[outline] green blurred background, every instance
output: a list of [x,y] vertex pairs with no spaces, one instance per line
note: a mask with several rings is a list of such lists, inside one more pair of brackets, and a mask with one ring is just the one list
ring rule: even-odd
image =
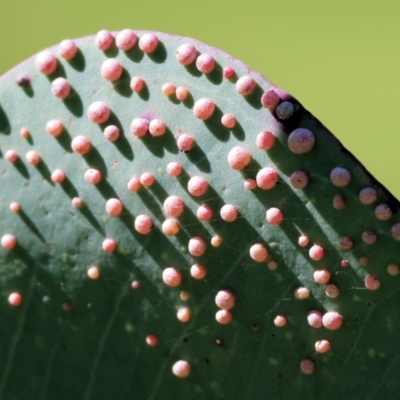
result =
[[223,50],[241,60],[293,95],[338,137],[396,197],[400,198],[399,162],[399,135],[398,119],[400,104],[399,94],[400,48],[400,1],[392,0],[274,0],[143,0],[69,0],[64,2],[57,0],[0,0],[0,75],[18,63],[44,48],[56,44],[63,39],[93,34],[101,29],[118,30],[125,28],[154,30],[192,37]]

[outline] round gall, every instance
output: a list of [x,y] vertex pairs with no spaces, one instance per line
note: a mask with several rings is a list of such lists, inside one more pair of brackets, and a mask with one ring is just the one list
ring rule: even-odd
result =
[[102,245],[103,250],[108,253],[114,252],[116,248],[117,244],[113,239],[107,238],[103,240]]
[[222,290],[217,293],[217,294],[215,298],[215,302],[217,306],[221,309],[225,310],[229,310],[233,308],[235,304],[235,297],[231,291],[227,290]]
[[193,107],[193,113],[198,119],[202,120],[206,120],[211,117],[215,109],[215,105],[213,101],[211,99],[207,98],[203,98],[196,101]]
[[11,202],[13,203],[10,203],[9,207],[10,211],[15,212],[15,213],[19,212],[21,208],[19,203],[15,202]]
[[282,315],[277,315],[274,319],[274,325],[277,327],[284,327],[286,325],[287,321],[286,317]]
[[119,216],[122,212],[123,208],[122,202],[118,199],[114,198],[110,198],[112,199],[107,200],[105,207],[106,211],[110,216],[115,217]]
[[21,128],[20,132],[20,136],[25,139],[28,139],[30,137],[30,133],[28,129],[24,127],[22,128]]
[[149,126],[149,122],[144,118],[136,118],[131,122],[130,129],[131,133],[137,137],[141,137],[145,136],[148,131]]
[[343,318],[339,313],[334,311],[330,311],[330,312],[325,313],[322,318],[322,322],[324,327],[329,330],[336,330],[340,328],[343,322]]
[[391,276],[397,276],[399,274],[400,270],[398,266],[399,265],[394,264],[390,264],[387,268],[387,273]]
[[46,75],[49,75],[56,71],[57,65],[57,60],[53,53],[49,50],[44,50],[37,55],[35,61],[36,68],[42,73]]
[[333,201],[333,207],[337,210],[341,210],[345,208],[346,206],[346,201],[343,195],[339,194],[338,194],[334,196]]
[[48,121],[46,125],[46,132],[53,136],[59,136],[62,132],[64,128],[63,124],[60,120],[54,119],[49,121]]
[[349,171],[347,169],[339,167],[337,167],[332,170],[330,174],[330,178],[333,184],[338,187],[342,187],[346,186],[350,183],[351,179],[351,175]]
[[315,366],[313,361],[309,359],[303,359],[300,363],[300,371],[306,375],[311,375],[314,371]]
[[172,267],[168,267],[163,271],[162,276],[163,281],[167,286],[174,287],[179,286],[181,282],[182,278],[180,272],[176,269]]
[[65,175],[64,173],[61,169],[57,169],[53,171],[51,175],[51,180],[55,183],[61,184],[65,179]]
[[97,184],[101,181],[102,177],[102,176],[101,172],[95,169],[88,169],[84,174],[84,178],[88,183],[96,185]]
[[306,247],[309,243],[309,239],[305,234],[301,234],[298,239],[298,244],[302,247]]
[[232,319],[232,315],[230,311],[222,309],[216,312],[215,318],[218,323],[224,325],[230,323]]
[[227,66],[223,68],[223,74],[224,78],[229,79],[233,78],[235,75],[236,74],[234,69],[232,67],[228,66]]
[[310,248],[309,253],[309,255],[312,260],[317,261],[321,260],[324,256],[324,249],[319,245],[315,244]]
[[132,281],[131,285],[132,289],[136,289],[135,290],[140,288],[140,282],[136,280],[135,280],[133,281]]
[[187,88],[182,86],[180,86],[176,88],[175,92],[176,98],[180,101],[184,101],[188,98],[189,94],[189,92]]
[[269,150],[274,146],[275,142],[275,136],[272,132],[268,131],[262,131],[257,135],[256,140],[256,145],[259,149],[264,150]]
[[22,301],[22,297],[19,293],[15,292],[12,292],[8,297],[8,303],[12,306],[18,306],[20,305]]
[[281,120],[286,120],[292,117],[295,111],[295,107],[294,107],[293,103],[292,103],[288,101],[284,101],[278,105],[275,110],[276,114],[280,121]]
[[379,288],[381,284],[379,279],[376,275],[370,274],[369,274],[364,278],[365,287],[370,290],[373,291],[377,290]]
[[146,235],[150,233],[153,227],[153,223],[150,217],[146,215],[140,215],[135,218],[134,225],[135,230],[139,233],[143,235]]
[[104,134],[105,138],[111,142],[114,142],[119,138],[120,134],[120,130],[117,126],[113,125],[108,125],[104,130]]
[[92,266],[88,269],[87,274],[90,279],[97,280],[100,276],[100,269],[96,266]]
[[195,143],[194,139],[189,135],[185,133],[182,134],[177,137],[177,146],[179,150],[183,152],[187,152],[191,150],[194,147]]
[[189,240],[188,247],[188,249],[189,253],[193,256],[199,257],[203,255],[206,249],[206,244],[204,240],[202,238],[198,237],[194,237]]
[[261,98],[261,103],[263,107],[272,110],[276,108],[280,101],[280,98],[278,94],[273,90],[269,90],[269,91],[263,93],[262,97]]
[[33,150],[28,152],[27,151],[26,158],[27,162],[30,164],[35,166],[39,164],[41,160],[41,158],[39,154],[35,151]]
[[217,235],[211,238],[211,245],[214,247],[219,247],[221,246],[223,242],[223,238],[221,236]]
[[146,336],[146,342],[149,346],[153,347],[157,345],[158,341],[158,337],[154,335],[151,334]]
[[110,58],[104,61],[101,66],[100,72],[102,77],[106,80],[112,82],[116,81],[121,77],[123,70],[123,68],[121,64],[118,60]]
[[61,77],[59,77],[54,80],[51,84],[51,91],[54,96],[60,99],[65,99],[70,93],[71,87],[69,83],[65,78]]
[[190,364],[187,362],[183,360],[178,360],[180,361],[175,362],[172,368],[172,371],[174,375],[180,378],[186,378],[190,373]]
[[128,51],[129,50],[136,44],[137,38],[135,32],[129,29],[127,29],[120,31],[116,36],[116,44],[118,48],[124,51]]
[[263,245],[258,243],[251,246],[250,251],[250,256],[254,261],[259,262],[263,262],[267,259],[268,255],[268,251],[266,247]]
[[166,126],[163,121],[162,121],[158,119],[154,119],[152,120],[151,120],[148,127],[149,131],[150,134],[154,137],[156,137],[164,135],[166,131]]
[[196,64],[197,69],[201,72],[205,74],[210,73],[214,70],[215,66],[215,59],[210,55],[206,53],[204,53],[197,57]]
[[307,186],[308,182],[308,176],[306,172],[300,170],[296,170],[298,171],[293,172],[290,177],[291,185],[296,189],[303,189]]
[[196,214],[198,219],[202,221],[208,221],[212,219],[213,215],[213,211],[211,207],[207,205],[202,205],[197,209]]
[[267,265],[268,269],[272,271],[275,271],[278,267],[278,263],[274,260],[272,260],[267,263]]
[[151,53],[155,51],[158,45],[159,40],[157,36],[153,33],[145,33],[139,40],[139,48],[145,53]]
[[241,76],[236,83],[236,89],[237,93],[243,96],[247,96],[253,93],[256,87],[256,83],[254,79],[250,76]]
[[91,147],[91,143],[89,139],[86,137],[82,135],[78,135],[73,139],[71,143],[71,147],[73,151],[79,154],[84,154],[88,153]]
[[195,264],[191,266],[190,273],[193,278],[200,280],[204,278],[206,276],[207,272],[206,268],[203,266],[199,264]]
[[391,228],[391,232],[392,236],[396,241],[400,241],[400,223],[395,223]]
[[374,232],[370,231],[364,231],[362,234],[362,238],[363,242],[370,245],[376,243],[377,239],[377,235]]
[[17,161],[18,157],[18,155],[16,151],[11,149],[12,150],[7,150],[4,156],[7,161],[13,163]]
[[149,187],[153,184],[155,180],[153,174],[149,172],[146,172],[141,174],[139,179],[141,184],[145,187]]
[[339,247],[344,250],[348,250],[352,248],[353,247],[353,243],[351,239],[349,237],[345,236],[345,237],[340,238],[339,243]]
[[162,224],[162,229],[163,233],[169,236],[171,236],[175,235],[179,232],[180,228],[179,224],[176,220],[172,219],[166,219]]
[[238,213],[237,209],[234,205],[228,204],[222,207],[220,211],[220,215],[223,220],[227,222],[232,222],[236,220],[237,219]]
[[131,192],[136,192],[140,189],[141,185],[140,180],[138,177],[132,177],[129,181],[127,185],[128,190],[133,191]]
[[318,340],[315,344],[315,350],[320,353],[325,353],[329,351],[331,346],[330,347],[330,342],[327,340]]
[[189,308],[183,307],[181,308],[179,308],[177,312],[177,319],[182,322],[185,323],[187,323],[191,318],[191,313]]
[[182,65],[186,66],[194,62],[197,56],[197,51],[195,47],[191,44],[186,43],[181,45],[180,45],[176,51],[176,58],[178,62]]
[[241,147],[237,146],[232,148],[229,152],[227,157],[228,163],[232,169],[237,170],[241,170],[247,166],[250,162],[251,160],[251,156],[249,152],[245,149]]
[[167,96],[169,96],[175,93],[176,87],[173,83],[169,82],[167,82],[163,84],[161,89],[163,94]]
[[376,207],[374,212],[377,219],[381,221],[386,221],[390,219],[392,215],[392,211],[388,205],[386,204],[381,204]]
[[78,197],[74,197],[71,201],[71,203],[74,208],[79,209],[83,207],[84,203],[82,199]]
[[177,196],[173,195],[168,197],[167,198],[163,204],[163,208],[165,213],[169,216],[176,217],[178,217],[183,213],[184,209],[184,204],[181,198]]
[[377,193],[376,190],[370,187],[365,187],[367,188],[362,189],[359,194],[359,199],[362,204],[367,205],[371,204],[376,201],[377,197]]
[[145,83],[143,79],[140,77],[136,76],[132,78],[130,82],[130,87],[133,92],[138,92],[142,91],[145,85]]
[[207,181],[203,178],[199,176],[195,176],[189,179],[187,186],[188,190],[191,195],[197,197],[202,196],[207,191],[208,185]]
[[68,40],[64,40],[59,44],[58,49],[60,56],[67,60],[70,60],[75,57],[76,53],[77,53],[78,49],[74,41],[70,40],[66,39]]
[[299,300],[303,300],[309,298],[310,294],[310,290],[304,287],[300,287],[296,289],[295,289],[294,293],[294,297]]
[[245,179],[243,184],[245,189],[248,190],[252,190],[256,189],[257,185],[257,183],[255,179],[254,179],[249,178]]
[[236,125],[236,120],[233,114],[227,113],[222,116],[221,121],[222,125],[229,129],[233,129]]
[[289,136],[288,141],[288,146],[291,151],[296,154],[303,154],[311,151],[314,145],[315,139],[313,134],[310,130],[303,128],[298,128],[293,131]]
[[106,122],[110,116],[111,112],[107,105],[104,102],[100,101],[96,101],[89,106],[87,111],[87,115],[90,121],[94,123],[99,124]]
[[95,38],[95,43],[96,47],[103,51],[104,51],[110,48],[114,40],[114,38],[112,34],[107,30],[102,30],[97,33],[97,34]]
[[339,288],[334,284],[328,284],[325,289],[325,294],[330,298],[335,298],[339,296],[340,292]]
[[12,250],[17,244],[17,240],[14,235],[10,234],[6,234],[2,236],[1,241],[1,245],[4,249],[8,250]]
[[324,269],[319,269],[315,271],[314,271],[313,275],[314,281],[320,284],[326,284],[330,279],[330,273],[327,269],[323,268]]
[[281,210],[275,207],[271,207],[273,208],[268,209],[266,213],[266,218],[268,222],[272,225],[278,225],[282,222],[283,218],[283,214]]
[[315,310],[311,310],[313,311],[310,311],[307,317],[307,321],[310,326],[314,328],[321,328],[323,325],[322,321],[323,315],[320,311]]
[[263,168],[257,173],[256,178],[257,186],[262,189],[265,190],[269,190],[273,188],[276,184],[278,181],[278,176],[277,172],[274,168],[268,167],[264,167],[266,168]]
[[171,162],[167,165],[166,169],[167,173],[171,176],[176,177],[180,175],[182,171],[182,166],[177,162]]

